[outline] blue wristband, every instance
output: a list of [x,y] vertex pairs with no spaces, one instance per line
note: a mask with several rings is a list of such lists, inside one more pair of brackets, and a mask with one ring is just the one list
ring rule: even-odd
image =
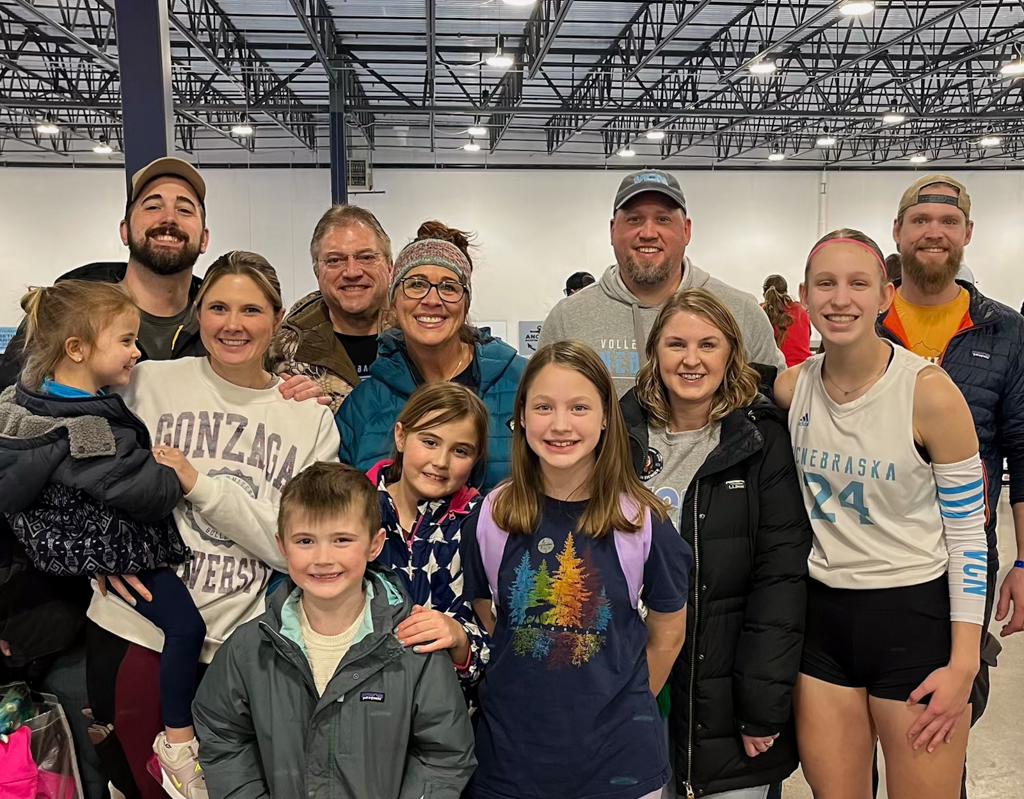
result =
[[1024,560],[1016,560],[1014,563],[1014,568],[1020,568],[1024,569]]

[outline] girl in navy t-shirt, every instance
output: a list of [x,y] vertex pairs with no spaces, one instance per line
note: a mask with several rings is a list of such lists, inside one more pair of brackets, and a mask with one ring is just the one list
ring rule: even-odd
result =
[[519,385],[514,408],[511,478],[499,485],[463,526],[464,590],[480,620],[492,635],[491,658],[479,690],[480,711],[476,716],[476,771],[465,794],[472,799],[636,799],[657,796],[670,777],[665,736],[655,697],[667,679],[685,637],[685,609],[692,552],[667,519],[663,504],[635,478],[629,459],[627,436],[610,377],[598,355],[580,342],[564,341],[545,346],[531,358]]

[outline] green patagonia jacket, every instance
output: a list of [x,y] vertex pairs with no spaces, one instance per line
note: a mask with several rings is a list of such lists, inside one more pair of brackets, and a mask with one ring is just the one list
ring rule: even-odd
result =
[[368,564],[366,585],[371,601],[356,638],[322,696],[318,696],[302,642],[298,617],[299,590],[288,582],[270,596],[266,613],[238,628],[217,653],[202,682],[194,704],[195,727],[200,743],[199,757],[212,799],[458,799],[476,765],[470,719],[448,652],[417,654],[399,644],[393,631],[411,610],[411,602],[401,593],[396,576],[386,567]]

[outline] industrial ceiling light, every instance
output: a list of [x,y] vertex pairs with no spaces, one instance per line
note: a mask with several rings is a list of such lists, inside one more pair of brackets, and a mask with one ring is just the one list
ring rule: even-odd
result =
[[105,138],[101,138],[99,142],[93,147],[93,152],[97,154],[104,155],[111,154],[113,151]]
[[840,12],[847,16],[860,16],[870,13],[874,10],[875,6],[874,2],[859,2],[853,0],[845,3],[840,7]]
[[1002,141],[1001,137],[993,135],[987,135],[978,141],[978,145],[986,148],[999,146]]
[[829,148],[834,146],[837,142],[835,137],[827,133],[817,138],[816,142],[816,146],[820,148]]
[[618,151],[618,156],[625,158],[631,158],[636,155],[635,151],[628,145]]
[[894,109],[884,114],[882,118],[882,122],[887,125],[898,125],[904,123],[906,120],[906,115]]
[[504,0],[505,4],[513,6],[529,6],[533,5],[537,0]]
[[514,65],[514,61],[513,57],[503,52],[501,44],[501,37],[499,36],[497,40],[496,52],[490,56],[485,61],[486,64],[494,68],[503,69],[508,69]]
[[231,134],[240,137],[247,137],[253,135],[254,130],[251,125],[244,121],[243,121],[231,128]]
[[652,129],[647,131],[645,135],[648,140],[655,141],[659,141],[663,140],[666,136],[665,131],[657,129]]
[[39,134],[51,136],[58,135],[60,131],[59,127],[51,121],[48,120],[37,125],[36,130]]
[[786,156],[782,152],[774,151],[768,155],[768,160],[774,162],[780,162],[784,160]]
[[466,132],[472,137],[482,137],[488,134],[487,128],[477,125],[475,125],[468,128]]
[[470,152],[478,152],[481,148],[479,144],[474,141],[470,141],[463,146],[463,150]]
[[1019,57],[1003,64],[1000,70],[1000,74],[1004,76],[1013,77],[1024,75],[1024,58]]
[[923,164],[928,162],[929,160],[927,156],[922,154],[916,154],[909,159],[911,163],[916,164]]
[[760,59],[750,64],[748,68],[752,75],[770,75],[776,72],[778,67],[776,61],[772,59]]

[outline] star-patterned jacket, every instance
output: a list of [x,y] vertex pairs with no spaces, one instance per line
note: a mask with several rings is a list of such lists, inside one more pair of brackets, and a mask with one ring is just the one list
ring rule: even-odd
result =
[[471,654],[465,667],[455,667],[467,700],[471,699],[474,687],[479,681],[490,655],[490,640],[486,632],[476,622],[471,606],[463,598],[463,572],[460,555],[461,526],[466,517],[476,508],[482,498],[476,489],[466,486],[451,496],[440,500],[419,502],[417,520],[411,533],[407,536],[400,523],[396,506],[386,488],[386,475],[392,460],[381,460],[366,475],[378,487],[382,524],[386,532],[384,547],[376,560],[394,570],[413,602],[426,608],[440,611],[454,618],[465,629]]

